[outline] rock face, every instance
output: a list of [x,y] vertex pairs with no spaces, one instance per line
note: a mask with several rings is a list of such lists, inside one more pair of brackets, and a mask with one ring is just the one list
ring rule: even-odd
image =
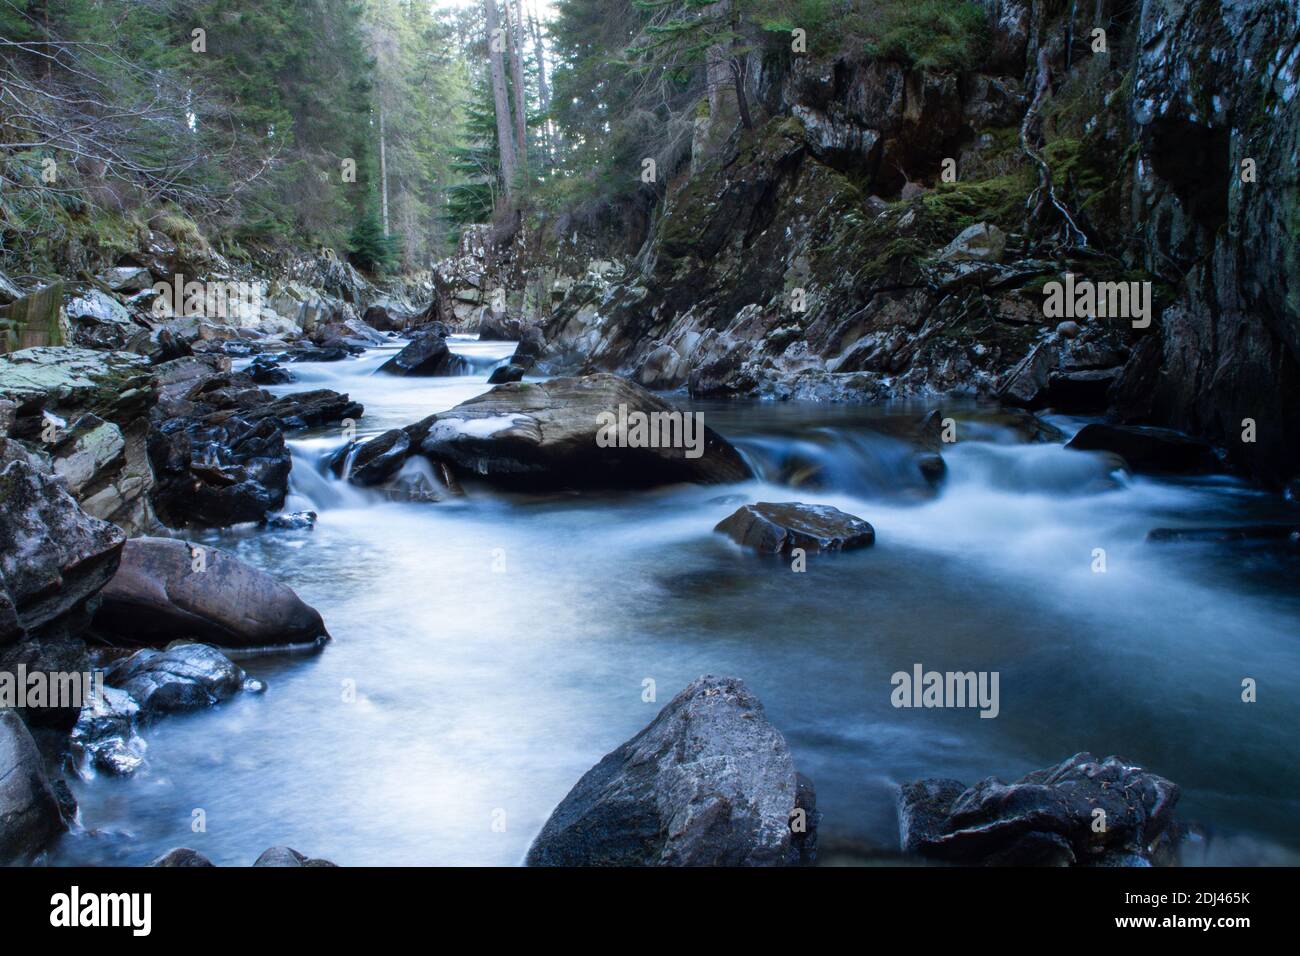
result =
[[978,865],[1149,865],[1151,844],[1169,827],[1179,790],[1172,782],[1114,756],[1099,760],[1089,753],[1079,753],[1054,767],[1035,772],[1010,785],[990,777],[968,788],[952,780],[924,780],[903,786],[899,798],[901,843],[904,850],[955,863]]
[[94,629],[112,643],[124,646],[163,646],[177,640],[190,639],[229,649],[311,644],[327,637],[320,614],[300,600],[291,589],[224,551],[198,548],[183,541],[159,538],[136,538],[125,543],[120,567],[102,592],[100,606],[94,620]]
[[146,533],[158,527],[150,502],[154,479],[146,448],[147,425],[146,414],[156,395],[147,359],[123,352],[100,352],[76,348],[29,349],[0,358],[0,398],[14,403],[14,417],[7,432],[49,455],[55,472],[66,479],[70,492],[89,514],[116,523],[129,534]]
[[16,713],[0,709],[0,865],[24,862],[44,847],[47,842],[65,829],[57,798],[43,767],[41,756],[28,730]]
[[1087,451],[1106,451],[1119,455],[1133,471],[1143,473],[1167,474],[1204,474],[1219,471],[1219,463],[1210,445],[1172,430],[1151,427],[1121,426],[1094,423],[1085,426],[1067,443],[1066,448]]
[[[732,446],[697,419],[617,376],[601,374],[536,383],[509,383],[406,428],[412,450],[464,474],[515,487],[639,487],[678,482],[717,483],[741,481],[752,476],[748,465]],[[640,440],[630,427],[622,444],[615,436],[621,407],[627,414],[627,422],[645,421]]]
[[23,637],[74,635],[82,630],[93,612],[96,595],[116,572],[125,536],[117,527],[85,514],[57,479],[38,470],[25,456],[8,459],[11,450],[0,454],[0,647]]
[[552,814],[527,854],[527,866],[780,866],[798,862],[800,847],[808,833],[792,834],[791,815],[801,808],[797,775],[784,737],[767,721],[760,703],[738,679],[707,676],[697,679],[671,701],[648,727],[604,758],[578,782]]
[[743,506],[716,526],[714,531],[726,534],[739,544],[767,554],[788,554],[794,549],[816,552],[846,550],[869,546],[875,542],[874,530],[868,522],[830,506],[795,503],[759,503]]

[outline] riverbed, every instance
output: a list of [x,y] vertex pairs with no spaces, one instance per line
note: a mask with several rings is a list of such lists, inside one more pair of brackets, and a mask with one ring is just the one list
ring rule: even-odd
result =
[[[502,496],[471,485],[465,497],[436,503],[391,502],[333,479],[321,460],[345,441],[339,428],[295,437],[290,510],[316,510],[315,530],[234,529],[201,537],[278,576],[321,612],[333,639],[320,655],[242,660],[269,688],[195,715],[167,718],[146,729],[146,767],[132,777],[73,780],[85,832],[64,837],[54,861],[142,864],[173,846],[192,846],[219,864],[246,864],[277,843],[345,865],[517,865],[554,806],[592,764],[644,726],[688,682],[705,672],[743,677],[788,739],[798,768],[816,783],[826,859],[890,861],[897,849],[896,786],[924,776],[1013,779],[1082,751],[1122,755],[1180,784],[1179,818],[1206,828],[1196,861],[1232,863],[1295,862],[1300,851],[1300,643],[1296,553],[1208,543],[1146,543],[1152,527],[1246,524],[1282,518],[1289,506],[1230,477],[1164,481],[1118,474],[1057,442],[1032,444],[971,408],[944,406],[958,422],[943,485],[934,495],[886,424],[918,410],[746,402],[692,404],[768,477],[748,484],[593,495]],[[361,437],[413,422],[487,390],[486,376],[514,345],[457,338],[452,347],[474,364],[469,376],[408,379],[376,374],[391,348],[335,363],[293,364],[298,381],[273,392],[332,387],[365,404]],[[878,539],[871,549],[809,558],[806,570],[744,552],[711,529],[743,500],[826,502],[872,522]],[[891,675],[919,664],[928,670],[998,672],[999,715],[984,720],[976,709],[899,709],[891,705]],[[815,465],[819,481],[796,490],[773,482],[792,457]],[[1242,679],[1258,681],[1258,701],[1242,702]],[[1068,437],[1083,422],[1048,416]]]

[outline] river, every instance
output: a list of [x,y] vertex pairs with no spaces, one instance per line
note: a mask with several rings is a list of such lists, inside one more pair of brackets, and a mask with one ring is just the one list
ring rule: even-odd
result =
[[[1296,861],[1300,848],[1299,560],[1291,553],[1209,544],[1147,544],[1151,527],[1255,522],[1279,518],[1283,503],[1228,477],[1174,481],[1120,477],[1116,485],[1096,458],[1052,444],[1019,444],[1011,431],[954,405],[960,440],[944,453],[949,472],[939,495],[927,495],[904,448],[875,426],[916,410],[749,403],[693,405],[770,476],[792,455],[819,465],[827,479],[816,490],[767,483],[601,495],[499,496],[474,487],[466,498],[431,504],[389,502],[321,475],[320,458],[344,441],[338,429],[295,438],[290,510],[316,510],[314,531],[234,529],[201,537],[280,577],[321,612],[334,639],[319,656],[248,659],[240,663],[269,686],[203,713],[165,719],[146,729],[147,766],[133,777],[73,780],[86,832],[64,837],[53,861],[140,864],[174,846],[193,846],[219,864],[246,864],[274,843],[346,865],[516,865],[553,808],[588,768],[646,724],[675,693],[703,672],[741,676],[757,694],[817,789],[824,858],[887,861],[897,848],[895,786],[924,776],[1014,778],[1082,751],[1123,755],[1181,784],[1180,816],[1212,831],[1197,860],[1230,863]],[[457,338],[452,347],[475,363],[472,375],[411,380],[373,373],[392,352],[381,348],[345,362],[292,365],[299,381],[272,391],[333,387],[364,403],[361,436],[410,423],[486,390],[487,373],[514,345]],[[741,551],[711,528],[737,506],[735,498],[826,502],[871,521],[878,535],[872,549],[810,558],[805,572]],[[890,675],[919,663],[926,669],[999,672],[999,716],[983,720],[974,709],[894,709]],[[1244,677],[1258,680],[1258,702],[1241,701]],[[1067,435],[1082,423],[1051,417]]]

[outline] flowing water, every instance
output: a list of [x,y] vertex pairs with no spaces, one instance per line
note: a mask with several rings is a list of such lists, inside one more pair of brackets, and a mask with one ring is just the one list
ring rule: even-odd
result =
[[[73,781],[87,832],[65,838],[55,861],[143,863],[172,846],[194,846],[219,864],[248,864],[266,847],[281,843],[344,865],[517,864],[555,804],[600,757],[642,728],[679,689],[704,672],[741,676],[758,695],[817,789],[824,851],[886,855],[897,848],[895,786],[925,776],[1014,778],[1083,750],[1121,754],[1181,784],[1180,816],[1215,832],[1206,860],[1245,863],[1293,859],[1300,848],[1298,561],[1286,553],[1210,544],[1146,544],[1151,527],[1277,520],[1282,504],[1227,478],[1177,482],[1110,476],[1108,462],[1052,444],[1019,444],[1009,430],[952,406],[962,440],[945,452],[949,473],[938,497],[927,495],[908,452],[882,427],[914,410],[738,403],[695,405],[769,477],[798,465],[821,476],[814,489],[759,481],[736,487],[680,487],[624,494],[505,497],[474,487],[466,498],[435,504],[391,503],[322,475],[321,458],[344,441],[338,428],[296,439],[290,510],[317,510],[314,531],[228,531],[204,538],[279,576],[322,613],[334,639],[319,656],[244,660],[269,691],[147,727],[147,767],[132,778]],[[377,350],[347,362],[293,366],[300,380],[275,392],[331,386],[364,403],[361,436],[413,422],[486,390],[487,373],[514,345],[456,339],[453,349],[471,359],[472,375],[413,380],[373,374],[392,350]],[[741,551],[711,528],[737,506],[737,499],[825,502],[868,519],[878,532],[873,549],[809,558],[806,572]],[[926,670],[999,672],[1000,713],[992,720],[971,709],[894,709],[890,676],[920,663]],[[1258,680],[1258,703],[1241,701],[1242,678]],[[1053,419],[1067,434],[1080,423]]]

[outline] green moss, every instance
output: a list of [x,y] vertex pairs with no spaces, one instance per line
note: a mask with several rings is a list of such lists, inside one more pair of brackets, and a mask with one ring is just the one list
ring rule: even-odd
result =
[[936,70],[968,70],[977,67],[987,49],[988,25],[986,12],[977,3],[948,0],[912,0],[869,3],[862,22],[868,36],[867,49],[874,56],[899,61],[919,69]]

